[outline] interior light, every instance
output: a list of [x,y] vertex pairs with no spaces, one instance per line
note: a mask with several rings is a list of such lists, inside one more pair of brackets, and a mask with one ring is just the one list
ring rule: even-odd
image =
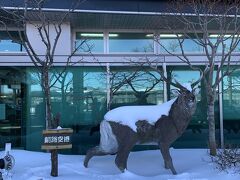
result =
[[160,37],[165,38],[169,38],[180,37],[184,36],[181,34],[176,34],[178,35],[174,34],[160,34]]
[[103,34],[99,33],[81,33],[80,35],[84,37],[103,37]]
[[[81,33],[80,35],[83,37],[102,37],[105,36],[101,33]],[[109,37],[118,37],[118,34],[109,34]]]
[[146,37],[153,37],[153,34],[147,34]]
[[[216,38],[220,36],[220,34],[212,34],[210,35],[209,36],[209,37],[214,38]],[[227,38],[233,36],[230,34],[226,34],[223,36]],[[235,36],[237,36],[236,34]]]
[[109,34],[109,37],[118,37],[118,34]]
[[4,127],[0,127],[0,129],[6,130],[7,129],[20,129],[22,127],[20,126],[8,126]]

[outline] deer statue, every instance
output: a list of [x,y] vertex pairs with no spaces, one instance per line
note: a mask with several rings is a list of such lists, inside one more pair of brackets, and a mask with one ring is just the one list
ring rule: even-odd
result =
[[118,168],[123,172],[127,169],[127,160],[131,150],[136,143],[157,142],[160,148],[164,161],[165,169],[170,169],[173,174],[177,174],[177,173],[173,165],[169,150],[170,145],[178,138],[182,135],[191,120],[196,108],[196,90],[194,87],[201,81],[202,77],[193,84],[182,85],[176,81],[170,83],[178,88],[178,97],[160,105],[148,106],[124,106],[108,111],[105,115],[103,120],[100,125],[100,145],[92,148],[88,150],[84,162],[84,166],[88,167],[89,160],[94,156],[101,156],[111,154],[116,154],[115,163]]

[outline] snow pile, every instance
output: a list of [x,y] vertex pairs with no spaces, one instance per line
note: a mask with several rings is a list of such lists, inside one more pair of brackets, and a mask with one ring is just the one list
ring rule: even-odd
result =
[[129,126],[132,129],[136,132],[136,128],[137,128],[135,123],[140,120],[145,120],[152,124],[152,125],[163,115],[169,116],[168,115],[171,107],[177,98],[173,99],[160,105],[142,106],[124,106],[113,109],[106,113],[104,117],[104,120],[110,121],[117,122],[121,124]]
[[[50,177],[50,153],[33,152],[21,150],[14,150],[10,152],[16,160],[16,165],[13,170],[13,175],[12,180],[90,180],[165,180],[169,179],[174,180],[191,180],[195,179],[208,180],[240,180],[240,173],[233,174],[224,172],[219,172],[211,162],[206,149],[170,149],[173,158],[173,162],[178,173],[178,175],[172,175],[170,171],[165,169],[163,160],[158,150],[151,151],[133,152],[130,153],[128,161],[128,169],[125,173],[121,173],[114,163],[115,155],[111,155],[98,157],[94,157],[89,164],[89,168],[85,168],[83,165],[84,156],[78,155],[59,155],[59,177]],[[3,151],[1,155],[3,156],[4,152]]]

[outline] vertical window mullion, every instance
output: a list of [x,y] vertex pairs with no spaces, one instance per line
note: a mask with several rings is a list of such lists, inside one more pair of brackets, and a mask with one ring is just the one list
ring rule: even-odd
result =
[[109,33],[106,31],[102,32],[104,33],[104,54],[108,54],[109,52]]
[[156,35],[154,32],[153,38],[154,50],[154,54],[159,54],[159,45],[156,39],[155,40]]
[[108,62],[106,65],[107,76],[106,80],[107,78],[107,109],[108,109],[110,101],[110,87],[111,89],[110,84],[110,66]]
[[[219,121],[220,125],[220,136],[221,148],[224,148],[224,134],[223,129],[224,131],[223,122],[223,98],[222,87],[223,89],[222,82],[224,80],[220,81],[219,85],[218,89],[219,87],[219,113],[220,117],[219,119],[220,123]],[[218,78],[221,78],[222,74],[222,72],[219,73],[220,77]]]
[[[164,102],[167,102],[168,101],[167,94],[167,85],[166,81],[163,81],[163,88],[164,98]],[[167,67],[165,62],[161,65],[163,66],[164,75],[167,79]]]

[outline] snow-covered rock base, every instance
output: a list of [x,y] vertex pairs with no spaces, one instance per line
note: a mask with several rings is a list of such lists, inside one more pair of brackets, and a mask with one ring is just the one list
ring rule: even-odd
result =
[[[15,157],[16,163],[13,172],[12,180],[46,180],[50,179],[59,180],[99,180],[97,179],[106,180],[155,180],[176,179],[187,180],[198,179],[205,180],[209,179],[214,180],[240,180],[240,174],[234,174],[222,172],[219,172],[211,162],[207,154],[207,149],[171,149],[171,152],[178,175],[172,175],[170,171],[163,168],[163,161],[159,151],[158,150],[137,152],[131,152],[128,161],[128,169],[125,173],[121,173],[114,164],[115,155],[104,156],[100,157],[94,157],[89,164],[89,168],[84,168],[83,163],[84,156],[78,155],[59,155],[59,177],[54,178],[50,176],[50,153],[45,153],[33,152],[21,150],[14,150],[10,153]],[[4,152],[1,152],[0,155],[3,156]]]

